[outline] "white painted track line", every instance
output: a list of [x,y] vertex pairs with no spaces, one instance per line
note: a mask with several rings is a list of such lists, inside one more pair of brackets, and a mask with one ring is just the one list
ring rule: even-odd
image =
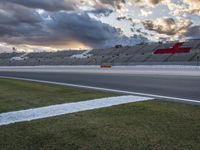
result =
[[176,97],[172,97],[166,96],[158,95],[143,93],[135,92],[120,90],[104,88],[89,86],[73,84],[66,83],[54,82],[41,80],[37,80],[24,78],[10,77],[0,76],[0,78],[14,79],[18,80],[29,81],[43,83],[53,84],[67,86],[81,88],[91,89],[96,90],[112,92],[127,94],[131,95],[135,95],[149,97],[160,99],[173,100],[178,102],[182,102],[187,103],[200,105],[200,101],[196,100],[180,98]]
[[28,121],[45,118],[62,115],[72,113],[102,108],[109,107],[117,105],[130,103],[135,102],[150,100],[153,98],[134,96],[119,96],[117,97],[103,98],[94,100],[84,101],[73,103],[68,103],[43,107],[32,109],[18,111],[5,113],[0,114],[0,126],[20,122]]

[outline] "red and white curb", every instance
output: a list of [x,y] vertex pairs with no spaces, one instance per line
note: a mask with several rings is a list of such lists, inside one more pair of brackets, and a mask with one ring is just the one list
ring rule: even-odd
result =
[[152,98],[136,96],[117,96],[119,97],[114,97],[104,98],[92,100],[84,101],[73,103],[68,103],[43,107],[25,110],[11,112],[3,113],[0,114],[0,126],[5,125],[11,124],[13,123],[22,122],[34,120],[46,118],[56,116],[73,113],[90,110],[102,108],[109,107],[117,105],[130,103],[135,102],[150,100],[152,100]]

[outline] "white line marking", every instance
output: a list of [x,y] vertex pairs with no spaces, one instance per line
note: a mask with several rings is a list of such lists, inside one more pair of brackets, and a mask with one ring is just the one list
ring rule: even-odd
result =
[[5,113],[0,114],[0,126],[20,122],[35,120],[45,118],[61,115],[78,112],[95,109],[109,107],[117,105],[130,103],[135,102],[150,100],[152,100],[152,98],[143,97],[135,96],[119,96],[117,97],[104,98],[93,100],[85,101],[73,103],[68,103],[43,107],[32,109],[18,111]]
[[145,93],[135,92],[120,90],[104,88],[89,86],[73,84],[57,82],[48,81],[40,80],[31,79],[23,78],[12,77],[0,76],[0,78],[14,79],[18,80],[29,81],[43,83],[45,83],[59,85],[74,87],[90,89],[104,91],[120,93],[128,94],[132,95],[145,96],[149,97],[165,99],[178,101],[182,102],[186,102],[198,104],[199,106],[200,102],[200,101],[196,100],[187,99],[175,97],[164,96],[160,95],[149,94]]

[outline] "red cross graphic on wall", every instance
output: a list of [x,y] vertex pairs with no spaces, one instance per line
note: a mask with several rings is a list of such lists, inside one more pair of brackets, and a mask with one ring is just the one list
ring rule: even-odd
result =
[[168,54],[183,53],[189,53],[191,49],[192,48],[187,47],[181,48],[181,46],[185,43],[184,42],[180,42],[176,43],[172,48],[161,49],[158,49],[152,53],[157,54]]

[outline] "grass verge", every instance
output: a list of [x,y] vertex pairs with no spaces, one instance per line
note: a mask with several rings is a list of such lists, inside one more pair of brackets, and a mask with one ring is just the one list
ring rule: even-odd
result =
[[93,99],[107,97],[115,96],[119,94],[117,94],[102,92],[85,89],[75,88],[63,86],[48,84],[32,82],[22,81],[10,79],[6,79],[0,78],[0,113],[5,112],[18,110],[32,108],[51,105],[55,104],[59,104],[69,102],[74,102]]
[[178,149],[189,150],[200,150],[200,111],[199,106],[193,106],[168,102],[156,101],[147,101],[145,102],[134,103],[107,108],[83,112],[40,120],[35,121],[4,126],[0,127],[0,149],[7,150],[13,149],[18,150],[33,150],[38,149],[49,150],[60,149],[58,150],[75,149],[95,149],[93,150],[102,149],[113,149],[118,150],[122,149],[146,150],[161,150],[159,149],[168,150]]

